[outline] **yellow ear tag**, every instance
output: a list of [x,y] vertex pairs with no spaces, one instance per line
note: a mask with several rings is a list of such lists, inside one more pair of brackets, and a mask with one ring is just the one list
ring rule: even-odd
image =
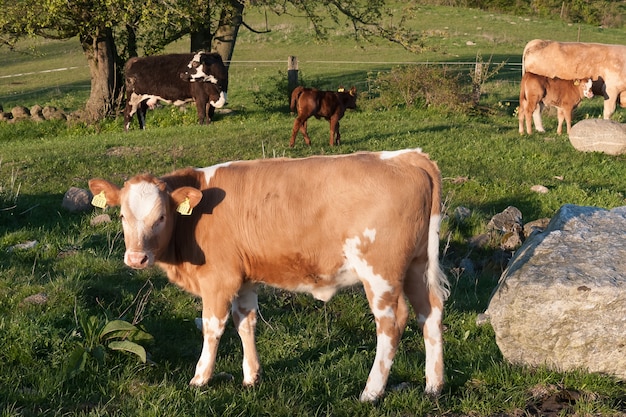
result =
[[340,88],[339,87],[338,92],[343,92],[346,90],[344,88]]
[[192,211],[190,204],[189,198],[186,198],[177,208],[177,212],[183,215],[191,215]]
[[104,209],[106,206],[106,199],[104,191],[101,191],[99,194],[94,196],[91,202],[92,205],[96,207]]
[[577,86],[580,84],[580,80],[576,79],[574,82],[574,85]]

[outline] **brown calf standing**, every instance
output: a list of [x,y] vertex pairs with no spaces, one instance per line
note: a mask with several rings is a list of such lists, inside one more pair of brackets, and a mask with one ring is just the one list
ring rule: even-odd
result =
[[567,125],[567,133],[570,133],[573,109],[579,104],[583,97],[593,98],[592,81],[589,77],[581,80],[564,80],[557,78],[550,78],[527,72],[522,77],[520,92],[520,100],[518,116],[519,120],[519,133],[523,134],[524,118],[526,123],[526,130],[528,134],[532,134],[531,114],[537,131],[545,132],[540,114],[544,106],[553,106],[557,108],[558,125],[556,133],[561,134],[564,119]]
[[292,112],[297,112],[290,141],[290,147],[294,146],[298,130],[302,132],[306,144],[310,146],[310,138],[307,132],[307,120],[312,116],[319,118],[324,118],[330,122],[330,146],[340,143],[339,121],[343,116],[346,109],[355,109],[357,92],[355,87],[351,87],[350,91],[345,91],[343,87],[340,87],[337,92],[331,91],[323,91],[313,88],[306,88],[298,85],[293,91],[291,95],[291,102],[290,107]]

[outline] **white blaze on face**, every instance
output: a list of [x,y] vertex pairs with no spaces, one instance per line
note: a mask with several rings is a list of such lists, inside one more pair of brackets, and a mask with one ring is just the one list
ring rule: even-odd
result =
[[192,69],[192,65],[194,62],[199,63],[200,61],[201,52],[200,52],[195,55],[194,56],[192,60],[188,65],[188,68]]
[[[160,206],[160,192],[156,185],[151,183],[141,182],[142,183],[130,184],[127,201],[127,208],[133,221],[133,226],[137,237],[139,238],[143,235],[144,229],[148,226],[145,221],[150,220],[150,215],[156,207]],[[127,222],[131,220],[127,218]]]
[[141,182],[142,183],[131,184],[129,188],[128,199],[127,201],[129,210],[136,219],[142,221],[148,216],[159,202],[159,198],[160,192],[156,185],[151,183]]
[[[201,64],[201,57],[202,53],[197,53],[193,58],[191,62],[187,65],[190,70],[195,70],[195,73],[191,74],[191,72],[189,73],[190,77],[190,81],[197,81],[210,82],[214,84],[218,84],[218,79],[212,75],[204,72],[204,64]],[[217,105],[213,107],[218,107]]]
[[594,96],[592,89],[592,87],[593,81],[590,79],[588,79],[584,86],[583,91],[584,96],[587,98],[593,98]]

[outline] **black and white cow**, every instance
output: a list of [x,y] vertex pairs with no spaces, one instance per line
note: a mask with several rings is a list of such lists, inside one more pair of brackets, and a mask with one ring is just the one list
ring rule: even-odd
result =
[[128,131],[132,117],[136,112],[140,128],[145,129],[145,116],[148,108],[153,109],[158,101],[179,106],[195,100],[199,124],[209,124],[216,108],[221,108],[226,102],[228,83],[228,72],[219,54],[215,53],[200,52],[195,54],[174,54],[140,57],[135,57],[128,60],[125,66],[125,83],[127,98],[126,106],[124,112],[124,129]]

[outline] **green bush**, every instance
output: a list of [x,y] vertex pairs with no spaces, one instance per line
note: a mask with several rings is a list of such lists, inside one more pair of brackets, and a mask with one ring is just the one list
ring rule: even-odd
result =
[[377,106],[386,109],[405,107],[425,108],[430,107],[446,108],[452,110],[466,110],[471,106],[469,82],[463,82],[463,75],[446,67],[430,65],[417,65],[393,68],[390,72],[378,73],[374,79],[370,81],[370,93]]

